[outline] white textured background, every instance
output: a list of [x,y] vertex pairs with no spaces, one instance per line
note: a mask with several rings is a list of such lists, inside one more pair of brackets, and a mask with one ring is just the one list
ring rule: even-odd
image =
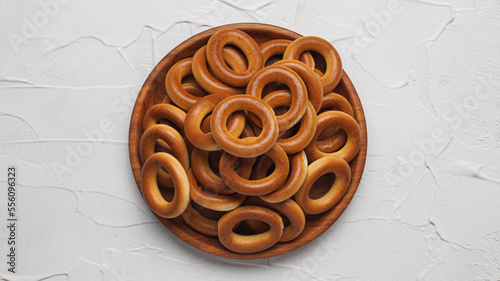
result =
[[[217,280],[500,280],[500,55],[500,1],[486,0],[358,1],[269,1],[220,0],[216,1],[150,1],[4,0],[0,2],[0,189],[0,270],[2,279],[14,280],[191,280],[204,278]],[[331,41],[340,52],[345,69],[356,86],[366,113],[369,144],[365,173],[355,197],[339,221],[312,243],[282,256],[262,260],[243,261],[220,258],[200,251],[183,242],[158,223],[141,198],[132,176],[127,149],[129,119],[138,90],[153,67],[172,48],[192,35],[212,27],[233,22],[260,22],[278,25],[305,35],[316,35]],[[7,273],[6,189],[7,165],[16,165],[18,169],[18,191],[17,274]]]

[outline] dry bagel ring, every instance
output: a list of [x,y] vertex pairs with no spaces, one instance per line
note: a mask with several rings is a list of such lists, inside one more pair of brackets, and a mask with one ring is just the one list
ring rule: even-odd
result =
[[147,130],[151,126],[158,124],[159,120],[163,118],[168,120],[175,124],[180,130],[183,130],[186,113],[182,110],[174,105],[161,103],[160,104],[156,104],[149,108],[144,115],[143,120],[143,131]]
[[[189,152],[191,152],[193,147],[191,143],[186,139],[184,132],[184,124],[186,113],[181,109],[171,104],[160,103],[154,105],[147,110],[143,118],[143,130],[145,131],[150,127],[159,123],[164,124],[162,119],[166,119],[168,121],[166,124],[171,126],[170,122],[177,127],[176,128],[182,135],[187,147]],[[164,147],[164,142],[160,144]]]
[[299,190],[303,183],[306,177],[308,164],[306,155],[304,151],[302,151],[293,155],[289,156],[291,165],[290,173],[286,181],[283,186],[274,191],[270,193],[265,195],[261,195],[260,198],[265,201],[271,203],[277,203],[282,202],[287,199],[291,197]]
[[207,93],[198,83],[186,82],[188,83],[183,83],[182,86],[184,90],[194,96],[198,97],[202,97],[208,94]]
[[248,67],[248,63],[244,55],[241,53],[235,48],[231,46],[226,46],[222,49],[223,53],[222,52],[224,61],[228,64],[228,66],[237,72],[241,72],[245,71]]
[[[332,155],[337,156],[349,162],[357,155],[361,145],[361,130],[355,119],[346,113],[339,111],[328,111],[318,115],[318,123],[316,133],[312,142],[305,149],[309,162],[312,162],[322,157]],[[326,127],[339,126],[347,133],[347,139],[345,145],[337,151],[330,153],[326,153],[319,150],[316,146],[316,140]]]
[[[205,133],[200,129],[205,116],[214,110],[218,104],[229,96],[224,94],[211,94],[201,99],[193,105],[191,109],[187,113],[184,125],[184,131],[187,139],[195,146],[201,149],[209,151],[215,151],[221,149],[214,139],[212,132]],[[243,113],[234,113],[233,118],[238,120],[236,121],[242,125],[235,128],[239,131],[229,132],[239,136],[244,129],[245,117]]]
[[[241,137],[243,134],[245,130],[246,123],[241,121],[244,117],[244,113],[243,112],[239,112],[234,114],[239,117],[233,119],[233,115],[229,117],[227,126],[228,130],[233,136],[237,137]],[[200,128],[202,132],[207,133],[207,134],[211,132],[210,124],[211,120],[211,115],[208,115],[202,122]]]
[[[170,126],[161,124],[157,124],[150,127],[145,131],[141,137],[139,149],[141,160],[143,163],[150,157],[155,154],[155,147],[157,140],[161,140],[167,144],[170,148],[174,157],[180,162],[184,170],[187,171],[190,166],[190,158],[188,149],[184,140],[177,130]],[[159,184],[166,187],[172,187],[173,185],[170,175],[161,169],[159,172]]]
[[[188,93],[196,97],[202,97],[206,95],[207,94],[205,91],[199,84],[190,82],[186,82],[186,83],[181,84],[182,88]],[[172,104],[172,102],[169,97],[168,95],[169,94],[165,95],[163,100],[162,101],[163,104]]]
[[283,56],[283,59],[292,59],[296,60],[299,58],[300,54],[306,51],[314,51],[322,55],[326,62],[326,71],[320,79],[322,83],[324,93],[330,93],[338,84],[342,75],[342,63],[339,55],[335,48],[327,41],[319,37],[311,36],[306,36],[294,40],[287,48]]
[[[188,178],[183,166],[181,164],[175,157],[169,154],[160,152],[152,155],[146,160],[142,168],[141,175],[141,187],[144,199],[150,208],[158,215],[165,218],[173,218],[179,216],[186,208],[190,199],[190,187]],[[159,190],[157,179],[158,173],[162,167],[164,169],[171,175],[175,191],[173,199],[169,202],[165,200]]]
[[270,169],[273,168],[274,162],[273,160],[266,155],[260,155],[262,156],[257,157],[255,162],[252,168],[252,172],[250,178],[250,179],[255,180],[261,179],[266,177]]
[[[305,215],[300,206],[296,202],[291,199],[288,199],[280,203],[269,203],[262,200],[257,197],[251,197],[246,201],[245,205],[256,205],[265,207],[279,212],[288,218],[291,223],[283,228],[283,234],[279,242],[287,242],[292,240],[296,238],[304,230],[305,226]],[[252,222],[256,222],[254,221],[250,220],[245,223],[250,229],[255,231]]]
[[190,227],[203,234],[209,236],[218,236],[218,230],[217,228],[218,220],[214,220],[206,217],[199,213],[192,205],[191,200],[186,209],[181,215],[184,220]]
[[[320,214],[330,209],[338,203],[348,188],[351,178],[351,170],[347,162],[340,158],[335,156],[326,156],[313,162],[308,166],[306,178],[302,186],[294,196],[295,200],[306,214]],[[314,183],[322,176],[329,173],[335,173],[335,179],[328,192],[321,197],[316,199],[312,199],[309,197],[309,193]]]
[[[346,133],[342,130],[334,127],[330,127],[325,129],[319,136],[316,142],[316,146],[317,146],[319,150],[324,152],[329,153],[336,151],[342,147],[345,143],[347,137]],[[328,94],[323,97],[323,104],[321,110],[336,110],[344,112],[354,117],[354,112],[352,107],[346,98],[341,95],[332,92]]]
[[[260,123],[256,124],[251,120],[252,121],[250,126],[253,132],[254,130],[254,134],[258,135],[261,133],[262,129],[259,125],[261,126],[262,125],[259,119],[254,117],[254,115],[252,114],[248,114],[249,119],[255,118],[255,121],[257,121]],[[293,127],[289,129],[279,133],[278,138],[278,140],[288,138],[296,134],[296,129],[297,128]],[[280,115],[287,111],[285,110],[287,109],[278,108],[274,108],[275,114],[276,115]],[[285,90],[277,90],[280,91],[287,91]],[[307,108],[306,111],[307,113]]]
[[[206,56],[208,63],[214,74],[220,81],[235,87],[245,87],[256,72],[262,68],[262,55],[259,47],[253,38],[244,32],[239,30],[229,29],[221,30],[213,34],[208,41],[206,51]],[[239,48],[244,53],[248,63],[248,68],[243,72],[237,72],[231,69],[226,63],[223,58],[223,48],[227,45],[233,45]]]
[[241,194],[253,196],[265,195],[272,192],[281,187],[287,178],[290,170],[289,161],[285,151],[280,146],[275,144],[272,148],[265,153],[268,156],[275,162],[275,169],[271,175],[262,179],[252,180],[245,179],[238,175],[235,170],[234,165],[238,157],[237,157],[226,152],[224,152],[221,158],[219,169],[221,177],[228,186],[233,190]]
[[[234,95],[225,99],[217,105],[213,111],[211,119],[211,126],[213,138],[221,148],[231,154],[239,157],[248,158],[254,157],[263,154],[271,148],[277,140],[279,132],[276,118],[271,107],[260,99],[252,96],[244,95]],[[258,137],[248,137],[239,139],[230,134],[226,126],[228,118],[232,113],[241,110],[247,110],[257,115],[263,123],[263,131]]]
[[[271,57],[278,55],[283,55],[285,51],[288,46],[293,40],[281,39],[274,39],[276,40],[271,40],[264,43],[260,46],[261,51],[263,58],[263,67],[265,67]],[[307,65],[310,69],[314,69],[315,65],[314,59],[309,52],[305,52],[300,55],[299,60]]]
[[229,211],[234,209],[241,205],[245,200],[247,196],[240,194],[236,193],[228,195],[220,194],[211,194],[204,192],[198,184],[196,179],[191,168],[187,174],[189,180],[190,186],[190,193],[191,199],[200,205],[206,208],[218,211]]
[[314,72],[314,71],[305,64],[299,61],[287,59],[286,60],[282,60],[275,63],[272,65],[282,65],[287,67],[291,69],[297,73],[303,80],[305,84],[307,91],[309,100],[314,107],[316,114],[320,111],[322,105],[323,99],[323,90],[321,82],[318,76]]
[[[200,184],[204,187],[211,192],[219,194],[230,194],[234,193],[234,190],[230,189],[224,182],[220,176],[219,176],[211,169],[209,161],[209,151],[202,150],[194,147],[191,157],[191,162],[197,164],[192,166],[193,173]],[[248,158],[238,158],[242,161],[244,161],[243,166],[241,169],[240,173],[243,178],[249,178],[252,171],[252,167],[253,161]]]
[[188,110],[202,97],[195,96],[187,92],[185,88],[181,84],[183,78],[191,74],[192,74],[192,58],[190,57],[182,60],[174,64],[168,71],[165,80],[165,86],[167,94],[170,100],[175,104],[184,110]]
[[275,82],[281,82],[288,86],[292,95],[292,101],[289,110],[284,114],[276,117],[280,133],[290,128],[296,124],[305,113],[307,105],[306,103],[307,99],[307,90],[303,80],[298,74],[289,68],[284,66],[278,66],[272,65],[261,70],[254,75],[247,88],[246,94],[252,96],[259,98],[262,98],[262,90],[268,83]]
[[[193,75],[197,81],[203,89],[210,93],[222,93],[230,95],[245,93],[245,89],[240,87],[234,87],[226,84],[213,77],[208,69],[207,65],[206,50],[206,46],[204,46],[198,50],[193,57],[192,69]],[[223,50],[223,56],[230,66],[231,66],[238,72],[243,72],[246,68],[246,61],[244,57],[242,58],[245,63],[237,62],[236,55],[233,51],[239,54],[234,48],[225,47]]]
[[346,142],[347,138],[347,135],[345,131],[339,128],[334,128],[333,133],[333,134],[330,132],[326,132],[331,128],[326,128],[323,132],[323,134],[328,133],[330,136],[324,139],[319,139],[323,136],[321,134],[316,141],[316,145],[318,149],[319,150],[325,153],[332,153],[338,150],[344,146]]
[[[296,133],[288,137],[279,136],[276,142],[279,145],[284,149],[287,154],[294,154],[301,151],[313,140],[317,124],[317,117],[314,109],[310,101],[307,101],[307,108],[305,113],[299,121],[300,127]],[[262,99],[273,108],[283,106],[290,106],[292,98],[289,92],[285,90],[279,90],[268,95]],[[282,133],[288,132],[286,131]]]
[[[242,206],[227,213],[220,218],[218,224],[218,237],[223,246],[232,251],[240,253],[253,253],[262,251],[272,247],[274,245],[281,239],[283,232],[283,222],[279,214],[267,208],[256,206]],[[262,233],[251,235],[242,235],[234,233],[233,229],[240,222],[252,219],[262,221],[266,223],[270,226],[270,229]]]
[[245,126],[243,131],[240,136],[242,138],[252,137],[256,137],[256,135],[250,124],[246,123],[245,122]]

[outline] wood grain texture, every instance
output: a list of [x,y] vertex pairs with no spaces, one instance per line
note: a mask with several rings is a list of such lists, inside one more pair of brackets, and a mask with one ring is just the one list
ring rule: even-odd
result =
[[[340,82],[335,91],[343,95],[351,104],[354,110],[354,116],[360,126],[362,134],[362,143],[358,155],[349,163],[351,168],[352,176],[351,182],[346,193],[338,204],[327,212],[317,215],[307,215],[306,220],[306,227],[299,237],[287,243],[279,243],[271,248],[261,252],[249,254],[243,254],[232,252],[223,247],[216,237],[209,237],[199,233],[188,226],[181,217],[170,219],[158,218],[161,223],[182,240],[199,249],[212,254],[229,258],[248,259],[264,258],[279,255],[290,251],[302,246],[316,238],[329,228],[341,215],[354,196],[362,176],[366,159],[367,137],[366,122],[361,102],[353,85],[347,74],[344,71]],[[163,58],[152,71],[139,93],[133,111],[130,124],[129,139],[129,153],[133,174],[140,191],[140,176],[142,165],[139,154],[139,144],[142,133],[142,119],[147,109],[153,105],[162,101],[166,94],[164,80],[167,72],[174,63],[184,58],[193,56],[196,51],[207,43],[210,36],[218,30],[231,28],[242,30],[254,38],[259,44],[274,39],[285,39],[294,40],[302,36],[292,31],[279,27],[270,25],[253,23],[242,23],[240,24],[232,24],[213,28],[198,34],[181,43]]]

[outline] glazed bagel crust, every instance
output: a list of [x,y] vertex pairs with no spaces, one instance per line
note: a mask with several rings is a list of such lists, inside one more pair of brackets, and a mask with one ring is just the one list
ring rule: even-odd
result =
[[[194,148],[191,157],[191,162],[195,163],[197,164],[192,166],[193,173],[200,184],[208,190],[213,193],[220,194],[231,194],[235,192],[226,185],[220,176],[215,173],[210,166],[210,152],[205,150]],[[251,172],[251,167],[249,168],[250,172]]]
[[301,53],[308,51],[314,51],[320,54],[326,62],[326,70],[320,78],[323,88],[323,93],[330,93],[338,84],[342,75],[342,63],[339,55],[335,48],[327,41],[319,37],[311,36],[305,36],[293,41],[287,48],[283,56],[283,59],[289,59],[298,60]]
[[[218,226],[218,233],[219,241],[227,248],[232,251],[240,253],[253,253],[265,250],[276,244],[281,238],[283,234],[283,222],[279,214],[267,208],[259,206],[242,206],[232,211],[227,213],[219,219]],[[269,225],[270,229],[262,233],[250,235],[241,235],[233,232],[235,225],[243,221],[252,219],[261,221]]]
[[[305,180],[307,173],[308,162],[307,161],[307,157],[304,151],[301,151],[293,155],[289,156],[291,165],[290,173],[285,183],[281,187],[274,191],[268,194],[262,195],[260,197],[262,200],[271,203],[277,203],[282,202],[291,197],[299,190]],[[261,173],[262,172],[266,173],[268,169],[262,169]],[[258,176],[259,179],[263,176]]]
[[[283,55],[286,49],[292,41],[284,39],[276,39],[274,40],[268,41],[259,46],[261,50],[263,58],[263,67],[267,66],[266,65],[273,56]],[[309,52],[305,52],[300,55],[299,60],[305,64],[311,69],[314,69],[315,65],[314,59]]]
[[187,58],[180,61],[173,65],[167,73],[165,81],[165,86],[167,94],[170,100],[175,104],[181,108],[186,111],[195,103],[201,98],[193,95],[186,91],[182,84],[182,79],[192,74],[192,58]]
[[307,91],[308,98],[314,108],[317,114],[321,108],[323,100],[323,90],[321,81],[311,68],[305,64],[299,61],[287,59],[286,60],[282,60],[275,63],[272,65],[281,65],[287,67],[291,69],[299,75],[303,80],[305,84]]
[[[187,207],[190,199],[190,186],[188,178],[183,166],[181,164],[174,156],[166,153],[155,153],[146,160],[141,171],[141,187],[144,199],[152,211],[158,215],[165,218],[173,218],[182,214]],[[169,202],[164,199],[159,189],[157,178],[160,168],[165,169],[171,176],[175,191],[173,199]]]
[[185,211],[181,215],[185,222],[191,227],[197,231],[205,235],[210,236],[214,236],[214,237],[218,236],[218,227],[217,229],[218,220],[209,219],[201,214],[192,206],[192,202],[190,201]]
[[341,158],[348,162],[350,162],[357,154],[361,145],[361,131],[359,126],[355,119],[346,113],[339,111],[328,111],[319,115],[317,128],[314,140],[317,140],[319,136],[325,128],[335,126],[341,127],[347,133],[347,139],[345,145],[337,151],[330,153],[326,153],[319,150],[316,145],[316,141],[313,141],[307,146],[305,150],[310,163],[323,157],[330,156],[336,156]]
[[[338,203],[348,188],[351,178],[351,171],[347,162],[339,157],[333,156],[326,156],[315,161],[308,166],[306,178],[302,186],[294,196],[295,200],[306,214],[320,214],[330,209]],[[309,197],[311,189],[316,181],[322,176],[329,173],[335,173],[335,179],[332,185],[325,195],[319,198],[313,199]]]
[[276,117],[280,133],[290,128],[298,122],[304,114],[306,110],[308,96],[306,87],[301,77],[295,72],[289,68],[284,66],[272,65],[261,70],[253,76],[246,90],[246,94],[261,99],[263,90],[266,85],[272,82],[280,82],[286,85],[290,90],[292,97],[292,101],[289,110],[284,114]]
[[[210,154],[215,152],[204,151],[195,147],[191,155],[191,162],[197,164],[192,166],[193,173],[200,184],[209,191],[216,194],[231,194],[236,192],[228,187],[222,178],[212,169],[210,161],[211,161]],[[238,169],[235,170],[242,178],[247,179],[249,178],[252,172],[252,167],[255,162],[255,158],[238,158]],[[218,167],[220,161],[220,157],[216,163]]]
[[[296,238],[303,230],[305,226],[306,219],[304,213],[301,208],[296,202],[291,199],[288,199],[280,203],[269,203],[262,200],[257,197],[251,197],[246,201],[245,205],[256,205],[265,207],[279,212],[288,218],[290,224],[283,229],[283,234],[279,242],[287,242],[292,240]],[[250,220],[245,223],[253,230],[253,224],[254,220]]]
[[289,161],[286,153],[280,146],[276,144],[264,154],[268,156],[275,162],[275,170],[268,176],[264,178],[255,180],[250,180],[242,178],[241,176],[237,174],[234,168],[237,157],[226,152],[222,155],[219,168],[221,176],[224,181],[230,188],[238,193],[253,196],[269,194],[279,188],[286,180],[289,173]]
[[[218,104],[230,96],[225,94],[211,94],[197,101],[188,112],[186,116],[186,120],[184,123],[184,131],[188,139],[194,146],[207,151],[216,151],[222,149],[215,140],[213,136],[212,132],[204,133],[201,128],[204,117],[211,113]],[[245,117],[243,113],[237,113],[231,117],[236,120],[238,125],[229,133],[239,136],[243,131],[245,124]],[[226,118],[226,122],[224,125],[228,122]]]
[[[277,121],[271,107],[260,99],[249,95],[235,95],[225,99],[217,105],[213,111],[211,119],[211,128],[213,136],[218,145],[225,151],[235,156],[247,158],[255,157],[263,154],[267,151],[272,148],[278,137],[279,131]],[[263,123],[263,129],[261,134],[257,137],[248,137],[239,139],[230,134],[226,126],[229,116],[235,112],[242,110],[246,110],[251,112],[258,116]]]
[[[193,57],[192,68],[193,75],[198,83],[203,87],[203,89],[212,94],[217,93],[221,93],[231,95],[238,94],[242,94],[245,92],[245,88],[239,87],[235,87],[228,85],[212,76],[207,66],[206,45],[197,51]],[[234,69],[238,72],[242,72],[246,70],[247,66],[246,60],[238,51],[231,47],[227,46],[223,48],[223,59]]]
[[[143,134],[139,145],[141,160],[144,162],[151,156],[155,154],[155,146],[158,140],[160,140],[168,146],[173,155],[181,164],[184,170],[187,171],[190,166],[189,152],[186,144],[179,132],[170,126],[161,124],[150,126]],[[161,186],[168,187],[172,187],[173,185],[170,175],[161,169],[159,172],[159,182]]]
[[[317,117],[314,109],[310,101],[307,102],[306,112],[299,121],[298,125],[300,126],[297,132],[293,132],[292,128],[286,131],[281,132],[276,143],[282,147],[287,154],[294,154],[304,149],[313,139],[316,131],[317,123]],[[263,100],[273,108],[276,108],[284,106],[290,106],[292,99],[290,92],[286,90],[278,90],[266,96]]]
[[143,131],[147,130],[151,126],[158,124],[161,119],[165,119],[174,123],[177,127],[183,131],[186,114],[184,111],[174,105],[161,103],[163,104],[158,104],[154,105],[150,108],[146,112],[143,119]]
[[[242,31],[229,29],[219,31],[213,34],[208,41],[206,51],[206,57],[211,69],[220,81],[235,87],[245,87],[249,82],[253,75],[262,68],[263,63],[262,58],[262,54],[258,45],[252,37]],[[242,72],[238,72],[231,69],[224,60],[223,55],[223,48],[227,45],[233,45],[239,48],[245,55],[246,59],[248,62],[248,68]]]
[[247,196],[240,194],[236,193],[230,194],[211,194],[203,191],[203,189],[199,186],[191,168],[187,173],[190,185],[190,191],[191,199],[200,205],[204,207],[212,210],[221,211],[229,211],[234,209],[241,205],[245,200]]
[[[316,141],[316,145],[319,150],[323,152],[328,153],[334,152],[341,148],[345,143],[347,136],[345,132],[340,128],[333,126],[326,129],[321,133]],[[332,110],[344,112],[353,117],[354,117],[354,112],[352,107],[346,98],[341,95],[332,92],[328,94],[323,97],[323,103],[321,109],[323,112]]]

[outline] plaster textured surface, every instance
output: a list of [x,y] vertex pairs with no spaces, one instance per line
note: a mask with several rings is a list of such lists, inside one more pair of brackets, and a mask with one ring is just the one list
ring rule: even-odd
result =
[[[7,222],[7,167],[14,164],[18,169],[17,252],[16,274],[8,273],[6,261],[8,230],[3,226],[0,231],[0,277],[7,280],[200,280],[201,276],[208,280],[500,280],[500,21],[500,1],[487,0],[355,1],[258,0],[172,1],[101,1],[51,0],[25,1],[3,0],[0,4],[0,175],[0,223]],[[128,156],[128,127],[134,101],[142,84],[157,62],[174,47],[194,34],[215,26],[238,22],[258,22],[278,25],[305,35],[316,35],[331,41],[342,56],[344,68],[356,87],[365,111],[368,130],[368,153],[364,175],[355,197],[340,219],[315,241],[290,253],[267,259],[245,261],[220,258],[198,250],[183,242],[158,223],[140,196],[132,176]]]

